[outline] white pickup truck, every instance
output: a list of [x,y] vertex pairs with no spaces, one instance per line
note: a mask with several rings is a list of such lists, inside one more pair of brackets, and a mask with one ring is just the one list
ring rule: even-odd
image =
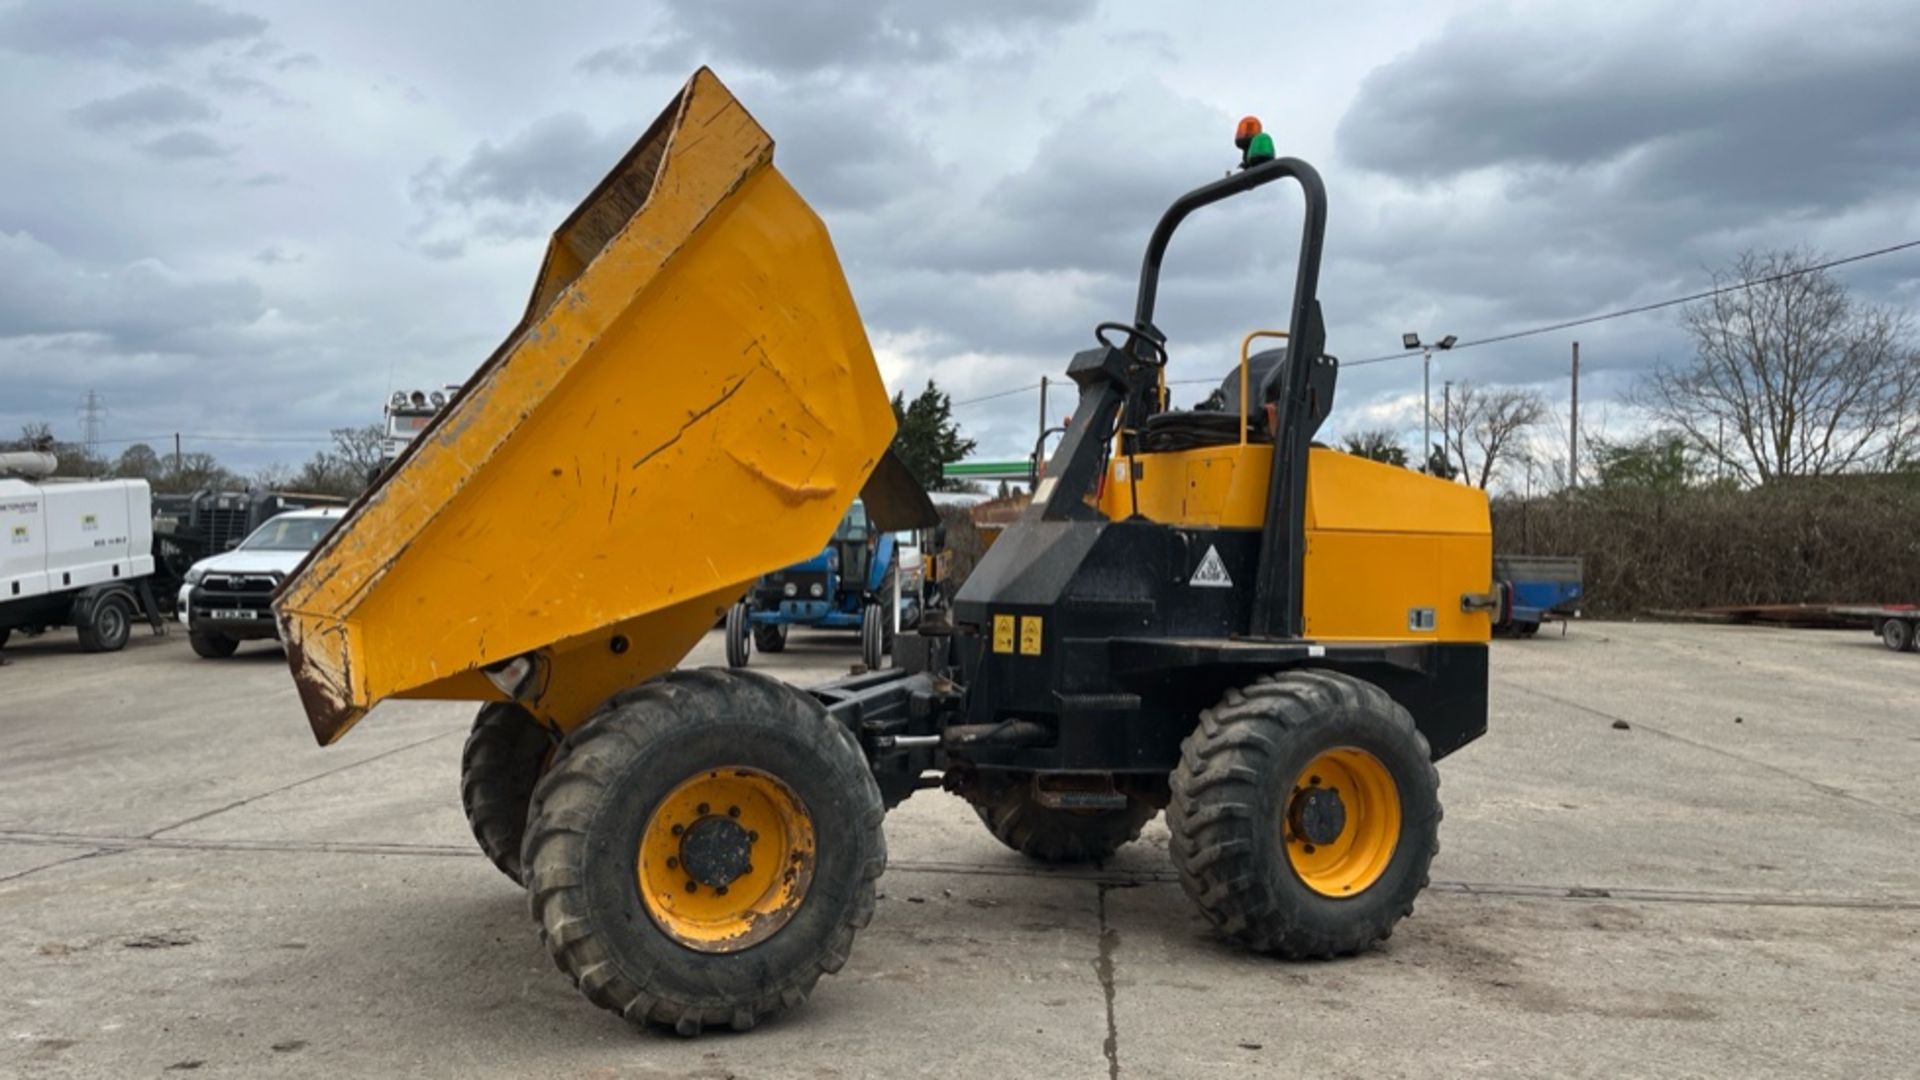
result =
[[288,512],[269,519],[232,550],[197,561],[187,572],[178,594],[178,618],[188,631],[191,646],[200,657],[213,659],[231,656],[243,640],[278,639],[278,630],[269,602],[283,580],[346,513],[341,507]]

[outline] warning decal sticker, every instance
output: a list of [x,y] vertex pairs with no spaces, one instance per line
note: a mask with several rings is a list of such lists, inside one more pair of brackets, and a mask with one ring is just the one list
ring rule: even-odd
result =
[[1189,581],[1191,587],[1210,587],[1231,588],[1233,583],[1215,546],[1210,546]]

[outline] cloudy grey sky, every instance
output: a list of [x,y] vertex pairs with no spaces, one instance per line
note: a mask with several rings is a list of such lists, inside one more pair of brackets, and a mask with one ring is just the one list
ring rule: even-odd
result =
[[[109,443],[179,431],[242,468],[305,459],[335,426],[375,422],[388,388],[463,380],[518,317],[547,233],[702,62],[711,64],[777,139],[776,161],[828,219],[890,384],[914,389],[930,375],[963,400],[1057,374],[1097,320],[1126,317],[1145,234],[1167,201],[1230,167],[1233,120],[1258,113],[1283,149],[1320,166],[1332,196],[1323,291],[1332,351],[1350,360],[1394,351],[1401,330],[1483,336],[1688,292],[1741,247],[1800,244],[1841,255],[1920,237],[1920,6],[1913,3],[1489,3],[1185,4],[1083,0],[831,3],[808,0],[265,2],[246,0],[0,0],[0,432],[42,419],[70,438],[86,391],[104,395]],[[1244,329],[1283,322],[1299,216],[1294,191],[1274,188],[1198,217],[1176,241],[1165,272],[1159,322],[1173,336],[1174,378],[1222,374]],[[1686,351],[1672,312],[1581,329],[1589,417],[1632,423],[1612,400],[1640,369]],[[1568,333],[1458,353],[1435,366],[1441,378],[1536,384],[1564,401]],[[1331,430],[1391,423],[1418,438],[1418,361],[1351,369]],[[1020,393],[959,411],[985,452],[1013,456],[1030,443],[1037,397]],[[1844,277],[1868,298],[1920,309],[1920,251],[1848,267]]]

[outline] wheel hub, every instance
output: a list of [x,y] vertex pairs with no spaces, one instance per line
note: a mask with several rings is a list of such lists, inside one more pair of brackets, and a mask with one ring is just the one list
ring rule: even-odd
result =
[[751,870],[751,842],[749,831],[730,818],[708,815],[685,830],[680,843],[680,861],[690,878],[702,886],[724,888]]
[[1345,804],[1336,790],[1315,786],[1295,794],[1289,817],[1294,834],[1312,845],[1327,845],[1339,838],[1346,825],[1347,813]]

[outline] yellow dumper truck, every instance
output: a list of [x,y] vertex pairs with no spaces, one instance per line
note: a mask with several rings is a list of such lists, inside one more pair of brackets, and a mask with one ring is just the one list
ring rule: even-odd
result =
[[[1030,506],[981,560],[950,611],[896,642],[896,666],[801,690],[746,670],[676,670],[676,665],[759,575],[817,553],[856,496],[882,529],[917,525],[928,509],[887,451],[895,429],[889,401],[825,227],[774,166],[772,140],[712,74],[702,69],[554,235],[521,323],[285,586],[275,605],[313,733],[329,745],[388,697],[482,702],[463,762],[463,801],[483,851],[526,891],[555,961],[596,1005],[689,1034],[715,1024],[741,1029],[803,1002],[822,974],[839,970],[874,910],[887,808],[938,785],[967,799],[996,838],[1036,860],[1095,860],[1112,853],[1164,808],[1180,881],[1229,939],[1286,958],[1361,951],[1387,935],[1425,885],[1440,816],[1434,762],[1485,731],[1491,555],[1483,493],[1313,445],[1336,384],[1316,294],[1327,203],[1319,175],[1243,122],[1241,169],[1176,199],[1150,235],[1132,319],[1104,324],[1068,366],[1079,404]],[[1306,215],[1286,330],[1250,333],[1206,409],[1171,409],[1163,377],[1169,345],[1152,320],[1161,260],[1175,229],[1194,210],[1284,178],[1304,193]]]

